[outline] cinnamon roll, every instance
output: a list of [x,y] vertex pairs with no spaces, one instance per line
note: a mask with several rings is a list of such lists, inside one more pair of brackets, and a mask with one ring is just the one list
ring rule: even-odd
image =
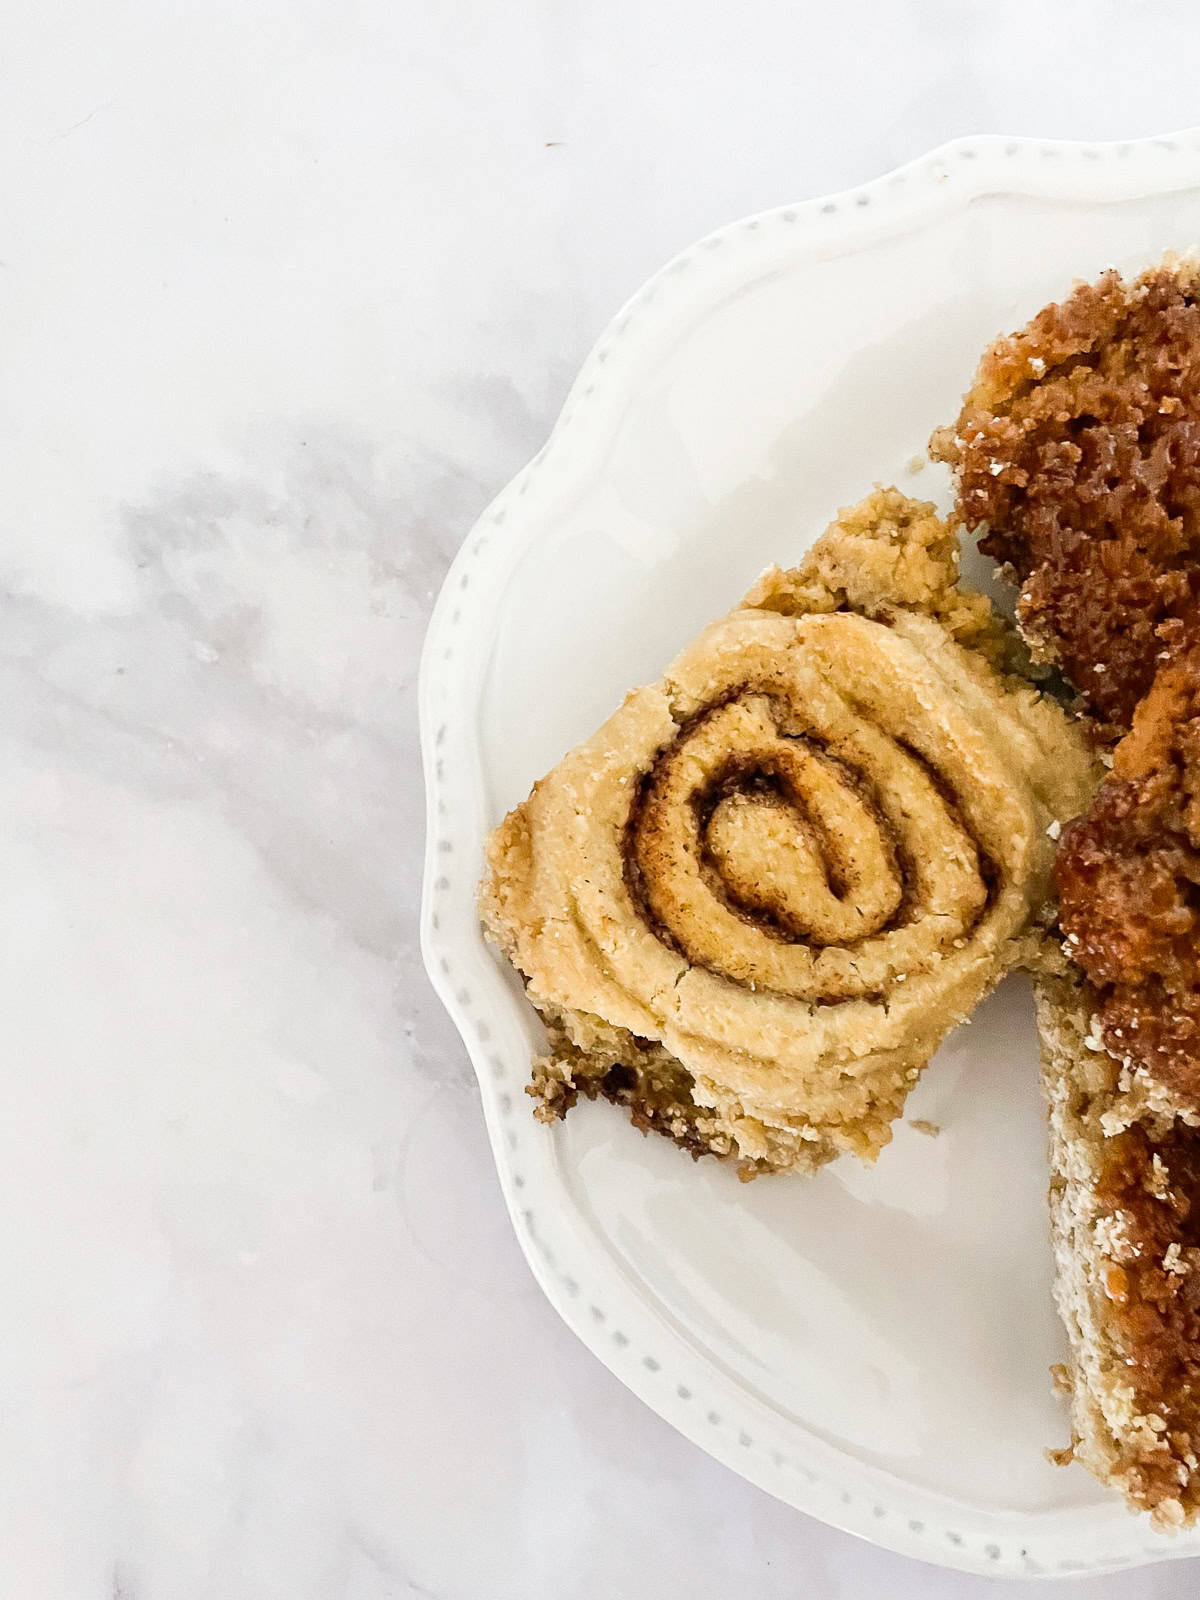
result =
[[1094,781],[1090,756],[1062,711],[1008,671],[1017,645],[984,599],[958,584],[956,543],[932,510],[889,489],[839,517],[798,570],[768,572],[740,608],[708,627],[653,686],[635,690],[595,736],[566,757],[492,834],[480,906],[486,930],[522,975],[550,1035],[531,1087],[544,1120],[564,1114],[582,1093],[628,1104],[639,1127],[665,1132],[690,1151],[738,1158],[744,1175],[780,1168],[812,1170],[844,1151],[873,1160],[921,1070],[948,1029],[1033,948],[1054,850],[1046,828],[1082,809]]

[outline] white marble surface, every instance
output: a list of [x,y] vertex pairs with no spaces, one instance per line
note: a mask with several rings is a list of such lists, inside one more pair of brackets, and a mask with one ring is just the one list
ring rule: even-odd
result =
[[[996,1586],[885,1557],[773,1503],[672,1434],[578,1347],[539,1296],[508,1233],[463,1052],[424,983],[415,946],[422,809],[414,721],[416,651],[439,575],[479,508],[541,442],[583,353],[622,298],[676,248],[733,215],[858,181],[953,134],[981,130],[1112,138],[1199,122],[1200,17],[1185,0],[844,0],[835,7],[787,0],[513,0],[250,0],[16,4],[7,7],[0,71],[0,288],[5,376],[0,441],[0,846],[6,906],[0,1000],[6,1039],[0,1159],[0,1591],[6,1600],[708,1600],[984,1595]],[[1182,1600],[1200,1585],[1195,1563],[1077,1585],[1098,1600]]]

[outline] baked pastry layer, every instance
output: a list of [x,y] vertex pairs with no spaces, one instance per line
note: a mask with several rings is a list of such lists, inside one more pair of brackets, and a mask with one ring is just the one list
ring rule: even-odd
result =
[[934,511],[886,490],[839,518],[798,570],[769,572],[738,610],[711,626],[670,665],[661,683],[634,691],[596,735],[565,758],[491,836],[480,908],[487,931],[522,974],[549,1030],[550,1052],[536,1064],[533,1088],[545,1117],[564,1114],[580,1092],[624,1101],[642,1126],[667,1133],[692,1151],[740,1157],[744,1171],[816,1167],[845,1150],[870,1160],[890,1137],[890,1125],[939,1040],[1036,941],[1030,919],[1046,892],[1053,849],[1046,827],[1079,811],[1093,785],[1090,757],[1060,708],[1000,669],[1014,645],[984,599],[958,586],[956,545]]

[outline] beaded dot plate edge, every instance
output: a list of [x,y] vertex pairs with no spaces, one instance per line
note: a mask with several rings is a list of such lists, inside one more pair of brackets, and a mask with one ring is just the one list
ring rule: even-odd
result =
[[1158,138],[1095,145],[988,136],[958,140],[865,185],[735,222],[699,241],[666,265],[621,309],[584,364],[549,442],[479,518],[450,569],[430,622],[421,667],[420,708],[428,813],[421,944],[431,979],[464,1039],[477,1073],[498,1169],[518,1239],[540,1284],[568,1324],[616,1375],[667,1421],[728,1466],[797,1508],[888,1549],[937,1564],[992,1576],[1059,1577],[1114,1571],[1200,1552],[1198,1538],[1160,1539],[1130,1517],[1127,1535],[1104,1550],[1069,1548],[1061,1535],[1023,1531],[1007,1538],[995,1513],[989,1526],[954,1526],[935,1495],[898,1492],[895,1483],[813,1441],[811,1452],[783,1447],[768,1415],[753,1418],[751,1406],[639,1303],[635,1291],[606,1264],[595,1261],[540,1211],[530,1141],[548,1136],[530,1117],[524,1093],[529,1052],[512,1068],[495,1041],[495,1005],[523,1006],[516,993],[477,993],[485,953],[473,912],[482,828],[478,773],[470,745],[472,679],[455,664],[473,649],[477,621],[493,605],[521,542],[521,516],[540,480],[553,469],[561,480],[585,452],[575,446],[587,425],[602,426],[604,403],[620,386],[615,357],[652,321],[666,323],[683,302],[697,303],[696,278],[720,262],[743,260],[714,278],[760,272],[776,241],[812,229],[816,245],[840,230],[847,237],[927,221],[992,192],[1100,203],[1200,186],[1200,128]]

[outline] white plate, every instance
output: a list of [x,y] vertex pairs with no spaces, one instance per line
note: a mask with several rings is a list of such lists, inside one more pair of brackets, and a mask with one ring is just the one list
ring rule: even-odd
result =
[[1067,1442],[1068,1426],[1047,1374],[1066,1347],[1051,1305],[1043,1125],[1029,991],[1013,979],[939,1052],[908,1108],[945,1129],[934,1141],[903,1124],[873,1170],[844,1158],[812,1180],[773,1178],[742,1186],[728,1167],[689,1161],[662,1140],[641,1138],[613,1106],[584,1104],[551,1131],[534,1121],[523,1093],[540,1028],[515,979],[482,941],[473,904],[485,832],[565,753],[711,619],[731,606],[768,562],[792,563],[833,514],[883,480],[946,501],[944,477],[906,468],[935,425],[951,420],[984,344],[1107,263],[1135,269],[1162,251],[1200,243],[1200,132],[1107,147],[982,138],[956,143],[861,189],[738,222],[677,257],[623,309],[585,364],[550,442],[486,512],[455,560],[433,616],[422,667],[421,714],[430,812],[422,939],[431,976],[472,1053],[506,1201],[533,1272],[564,1319],[629,1387],[698,1445],[771,1493],[832,1524],[927,1561],[994,1574],[1096,1572],[1200,1551],[1200,1537],[1160,1538],[1077,1468],[1053,1468],[1042,1451]]

